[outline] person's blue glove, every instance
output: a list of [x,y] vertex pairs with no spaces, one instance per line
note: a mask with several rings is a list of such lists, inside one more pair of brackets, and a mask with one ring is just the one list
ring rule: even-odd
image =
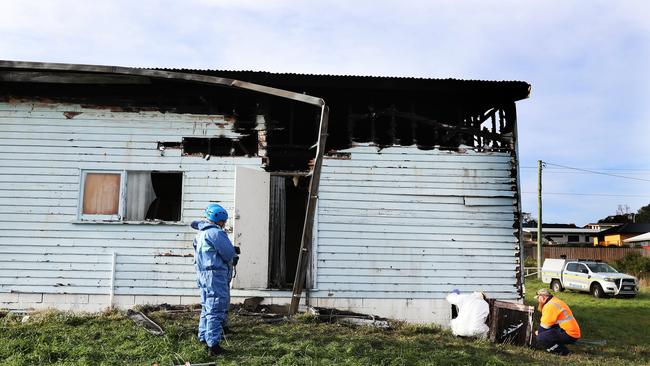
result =
[[450,292],[458,295],[460,294],[460,291],[457,289],[454,289]]

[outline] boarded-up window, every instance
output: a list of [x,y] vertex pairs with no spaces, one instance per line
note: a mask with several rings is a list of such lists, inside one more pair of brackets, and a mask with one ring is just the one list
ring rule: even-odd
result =
[[121,174],[111,173],[87,173],[85,177],[83,197],[83,203],[82,214],[87,215],[117,215],[119,210],[121,178]]

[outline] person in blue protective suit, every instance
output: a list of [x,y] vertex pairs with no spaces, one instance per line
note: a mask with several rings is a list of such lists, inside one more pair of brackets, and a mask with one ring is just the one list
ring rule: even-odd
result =
[[[230,266],[229,277],[229,282],[232,281],[233,275],[235,272],[235,268],[239,259],[240,251],[239,247],[235,246],[235,250],[236,254],[233,260],[232,266]],[[222,323],[222,333],[225,335],[231,334],[234,332],[229,328],[228,321],[228,316],[229,312],[227,309],[224,319]],[[199,230],[209,223],[205,220],[196,220],[191,223],[191,227],[196,230]],[[205,338],[205,328],[200,326],[198,338],[201,343],[206,343]],[[197,282],[199,277],[199,272],[197,268]],[[201,304],[204,305],[204,300],[205,299],[201,298]],[[194,245],[195,253],[196,255],[196,245]],[[195,265],[196,268],[196,262]]]
[[193,242],[195,250],[195,264],[197,275],[197,283],[201,292],[201,302],[202,306],[198,333],[199,341],[205,341],[210,356],[220,355],[225,350],[219,345],[222,338],[222,328],[226,318],[230,300],[229,291],[229,286],[232,270],[232,263],[236,255],[235,249],[223,228],[228,218],[228,213],[223,207],[217,204],[209,204],[205,211],[206,221],[193,222],[191,226],[199,230]]

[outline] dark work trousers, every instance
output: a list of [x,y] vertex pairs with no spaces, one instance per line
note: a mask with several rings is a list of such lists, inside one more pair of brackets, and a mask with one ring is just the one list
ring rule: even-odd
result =
[[540,326],[538,329],[537,342],[538,347],[544,349],[548,352],[563,355],[569,354],[569,349],[564,345],[576,343],[577,339],[570,336],[561,328],[555,324],[552,328],[546,329]]

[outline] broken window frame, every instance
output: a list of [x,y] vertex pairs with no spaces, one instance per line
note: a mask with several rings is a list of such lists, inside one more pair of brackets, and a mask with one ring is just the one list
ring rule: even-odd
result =
[[[148,170],[111,170],[89,169],[80,169],[80,179],[77,218],[77,222],[116,223],[130,223],[134,224],[139,223],[145,224],[150,223],[183,223],[183,203],[185,180],[185,176],[184,171],[170,171]],[[178,221],[154,220],[148,220],[144,218],[140,220],[126,220],[127,192],[128,177],[130,172],[135,173],[152,173],[152,172],[181,174],[182,178],[181,183],[180,212]],[[117,214],[112,215],[94,214],[83,214],[84,196],[86,185],[86,178],[88,174],[114,174],[120,176],[120,185],[118,211]]]

